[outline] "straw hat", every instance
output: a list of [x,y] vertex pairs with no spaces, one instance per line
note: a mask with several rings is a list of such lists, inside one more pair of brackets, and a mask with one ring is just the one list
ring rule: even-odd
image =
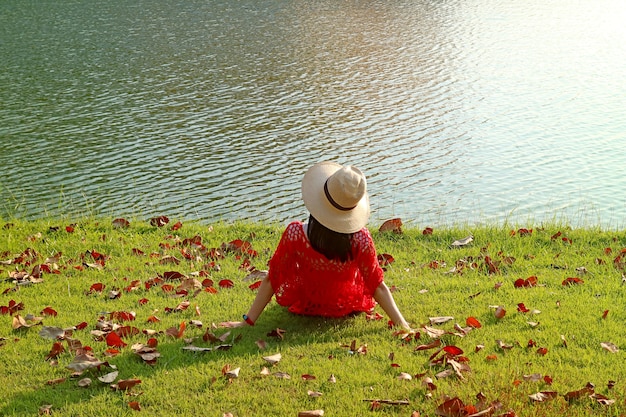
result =
[[353,233],[358,231],[366,225],[370,214],[369,199],[367,193],[366,178],[360,170],[352,166],[345,166],[332,162],[322,162],[313,166],[305,173],[302,183],[302,194],[305,206],[313,217],[326,227],[340,233]]

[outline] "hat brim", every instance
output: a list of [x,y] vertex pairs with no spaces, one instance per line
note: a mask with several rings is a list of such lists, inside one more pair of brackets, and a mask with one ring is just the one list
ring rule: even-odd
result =
[[342,165],[332,162],[322,162],[313,166],[306,172],[302,181],[302,197],[306,208],[315,219],[323,225],[331,230],[341,233],[354,233],[362,229],[367,224],[370,213],[369,198],[367,192],[359,202],[356,207],[348,211],[343,211],[336,208],[329,202],[324,192],[324,185],[327,179],[342,168]]

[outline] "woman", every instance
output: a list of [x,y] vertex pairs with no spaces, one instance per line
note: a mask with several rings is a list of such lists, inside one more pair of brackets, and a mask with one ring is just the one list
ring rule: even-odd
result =
[[323,162],[315,165],[306,172],[302,182],[302,197],[310,215],[308,223],[296,221],[289,224],[282,236],[279,244],[269,263],[269,272],[260,285],[257,295],[242,322],[230,322],[222,324],[231,327],[254,325],[274,294],[278,303],[296,314],[335,317],[340,317],[356,312],[371,312],[377,302],[395,325],[410,331],[410,327],[397,307],[390,291],[383,280],[383,272],[378,262],[375,248],[371,235],[365,226],[369,217],[370,210],[365,175],[353,166],[344,166],[331,162]]

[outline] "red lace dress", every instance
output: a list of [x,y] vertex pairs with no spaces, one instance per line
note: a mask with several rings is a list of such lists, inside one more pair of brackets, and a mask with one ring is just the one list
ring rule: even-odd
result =
[[312,248],[304,231],[302,222],[297,221],[289,224],[282,236],[279,244],[269,263],[268,276],[274,291],[277,301],[280,305],[289,307],[289,311],[297,314],[339,317],[355,312],[371,311],[375,305],[373,298],[374,291],[383,280],[383,272],[378,262],[375,248],[369,231],[365,228],[354,234],[352,244],[354,259],[344,263],[330,260]]

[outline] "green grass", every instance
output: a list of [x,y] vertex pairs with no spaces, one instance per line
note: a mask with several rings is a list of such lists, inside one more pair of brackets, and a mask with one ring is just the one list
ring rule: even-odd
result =
[[[46,404],[55,416],[172,415],[296,416],[299,411],[321,409],[332,416],[379,415],[407,416],[466,415],[470,412],[442,412],[444,400],[455,397],[480,411],[497,402],[493,415],[542,416],[626,416],[626,367],[622,353],[626,345],[623,270],[612,262],[626,245],[626,232],[590,228],[572,229],[560,224],[533,227],[532,235],[512,234],[519,226],[450,227],[425,235],[416,227],[401,234],[372,232],[379,252],[392,255],[395,261],[386,267],[386,279],[402,312],[420,334],[419,338],[404,339],[387,328],[387,319],[367,320],[365,314],[336,320],[294,316],[272,301],[254,327],[228,330],[214,326],[221,321],[239,320],[254,298],[241,257],[232,252],[213,262],[205,253],[188,247],[194,258],[188,261],[181,253],[183,239],[200,236],[205,248],[217,248],[236,239],[249,241],[259,256],[249,258],[252,266],[264,270],[284,228],[278,225],[185,223],[177,230],[136,220],[127,228],[114,228],[110,219],[81,219],[70,233],[66,229],[73,220],[0,221],[0,242],[0,261],[13,260],[30,247],[37,254],[29,262],[0,264],[0,306],[9,306],[10,300],[23,304],[24,309],[0,316],[0,381],[4,387],[0,402],[0,415],[34,415]],[[53,359],[45,360],[55,342],[39,335],[43,327],[72,328],[84,321],[88,327],[74,331],[71,337],[92,348],[94,357],[110,364],[75,377],[67,367],[76,356],[62,340],[65,351]],[[216,292],[203,291],[176,299],[156,286],[146,289],[145,282],[173,270],[194,278],[204,269],[213,281]],[[135,312],[136,320],[117,323],[138,328],[139,334],[122,338],[128,344],[116,356],[106,356],[107,344],[91,334],[100,319],[112,323],[110,312]],[[416,350],[417,346],[432,342],[424,326],[445,330],[440,346],[453,345],[465,352],[447,359],[465,358],[468,369],[459,376],[435,377],[451,365],[429,359],[437,349]],[[60,251],[57,273],[43,273],[41,284],[16,285],[10,275],[13,271],[29,272]],[[150,366],[131,350],[133,344],[148,342],[144,329],[156,330],[160,357]],[[119,372],[117,380],[138,379],[142,381],[128,392],[114,390],[96,378],[114,370]],[[595,392],[611,400],[610,406],[586,395],[569,402],[563,396],[592,382]],[[43,317],[42,324],[13,330],[13,315]],[[230,349],[195,353],[182,349],[189,344],[200,347],[230,344]],[[95,263],[88,251],[95,251],[108,257],[102,270],[83,265]],[[475,317],[482,325],[463,336],[455,326],[465,328],[468,317]],[[514,281],[536,275],[538,286],[516,289]],[[539,403],[528,396],[541,391],[558,393],[556,397]],[[472,233],[473,244],[454,250],[449,244]],[[223,342],[213,343],[202,340],[207,330],[219,337],[230,331]],[[182,338],[165,335],[165,331],[187,323]],[[484,257],[501,262],[496,273],[489,274]],[[409,405],[384,403],[372,408],[372,400],[409,400]],[[431,326],[430,317],[453,316],[454,320]],[[262,358],[279,352],[283,358],[273,366]],[[580,277],[584,283],[568,286],[561,285],[567,277]],[[223,375],[226,367],[241,369],[236,379]],[[165,312],[186,300],[190,308],[179,312]],[[86,376],[94,380],[88,388],[78,387],[78,381]],[[106,286],[102,293],[88,293],[95,282]],[[219,288],[219,280],[232,279],[234,288]],[[494,314],[496,305],[506,309],[506,315],[498,320]],[[462,272],[449,272],[458,261],[467,263]],[[180,264],[161,264],[168,255],[180,259]],[[621,349],[613,353],[600,345],[606,341]],[[124,291],[134,279],[142,285],[131,292]],[[47,306],[58,312],[58,316],[41,316]],[[278,328],[285,331],[282,339],[269,334]],[[431,378],[437,389],[427,389],[424,378]],[[142,411],[131,410],[131,401],[138,401]],[[118,298],[110,298],[110,290],[122,291]],[[350,345],[361,347],[363,352],[351,352]],[[401,372],[412,376],[411,380],[399,379]],[[161,319],[156,323],[146,322],[153,315]],[[530,311],[517,311],[520,302]],[[576,269],[582,267],[588,272],[580,276]],[[476,397],[480,392],[484,397],[483,406]],[[201,321],[202,327],[191,325],[192,320]],[[542,377],[536,381],[529,377],[535,373]]]

